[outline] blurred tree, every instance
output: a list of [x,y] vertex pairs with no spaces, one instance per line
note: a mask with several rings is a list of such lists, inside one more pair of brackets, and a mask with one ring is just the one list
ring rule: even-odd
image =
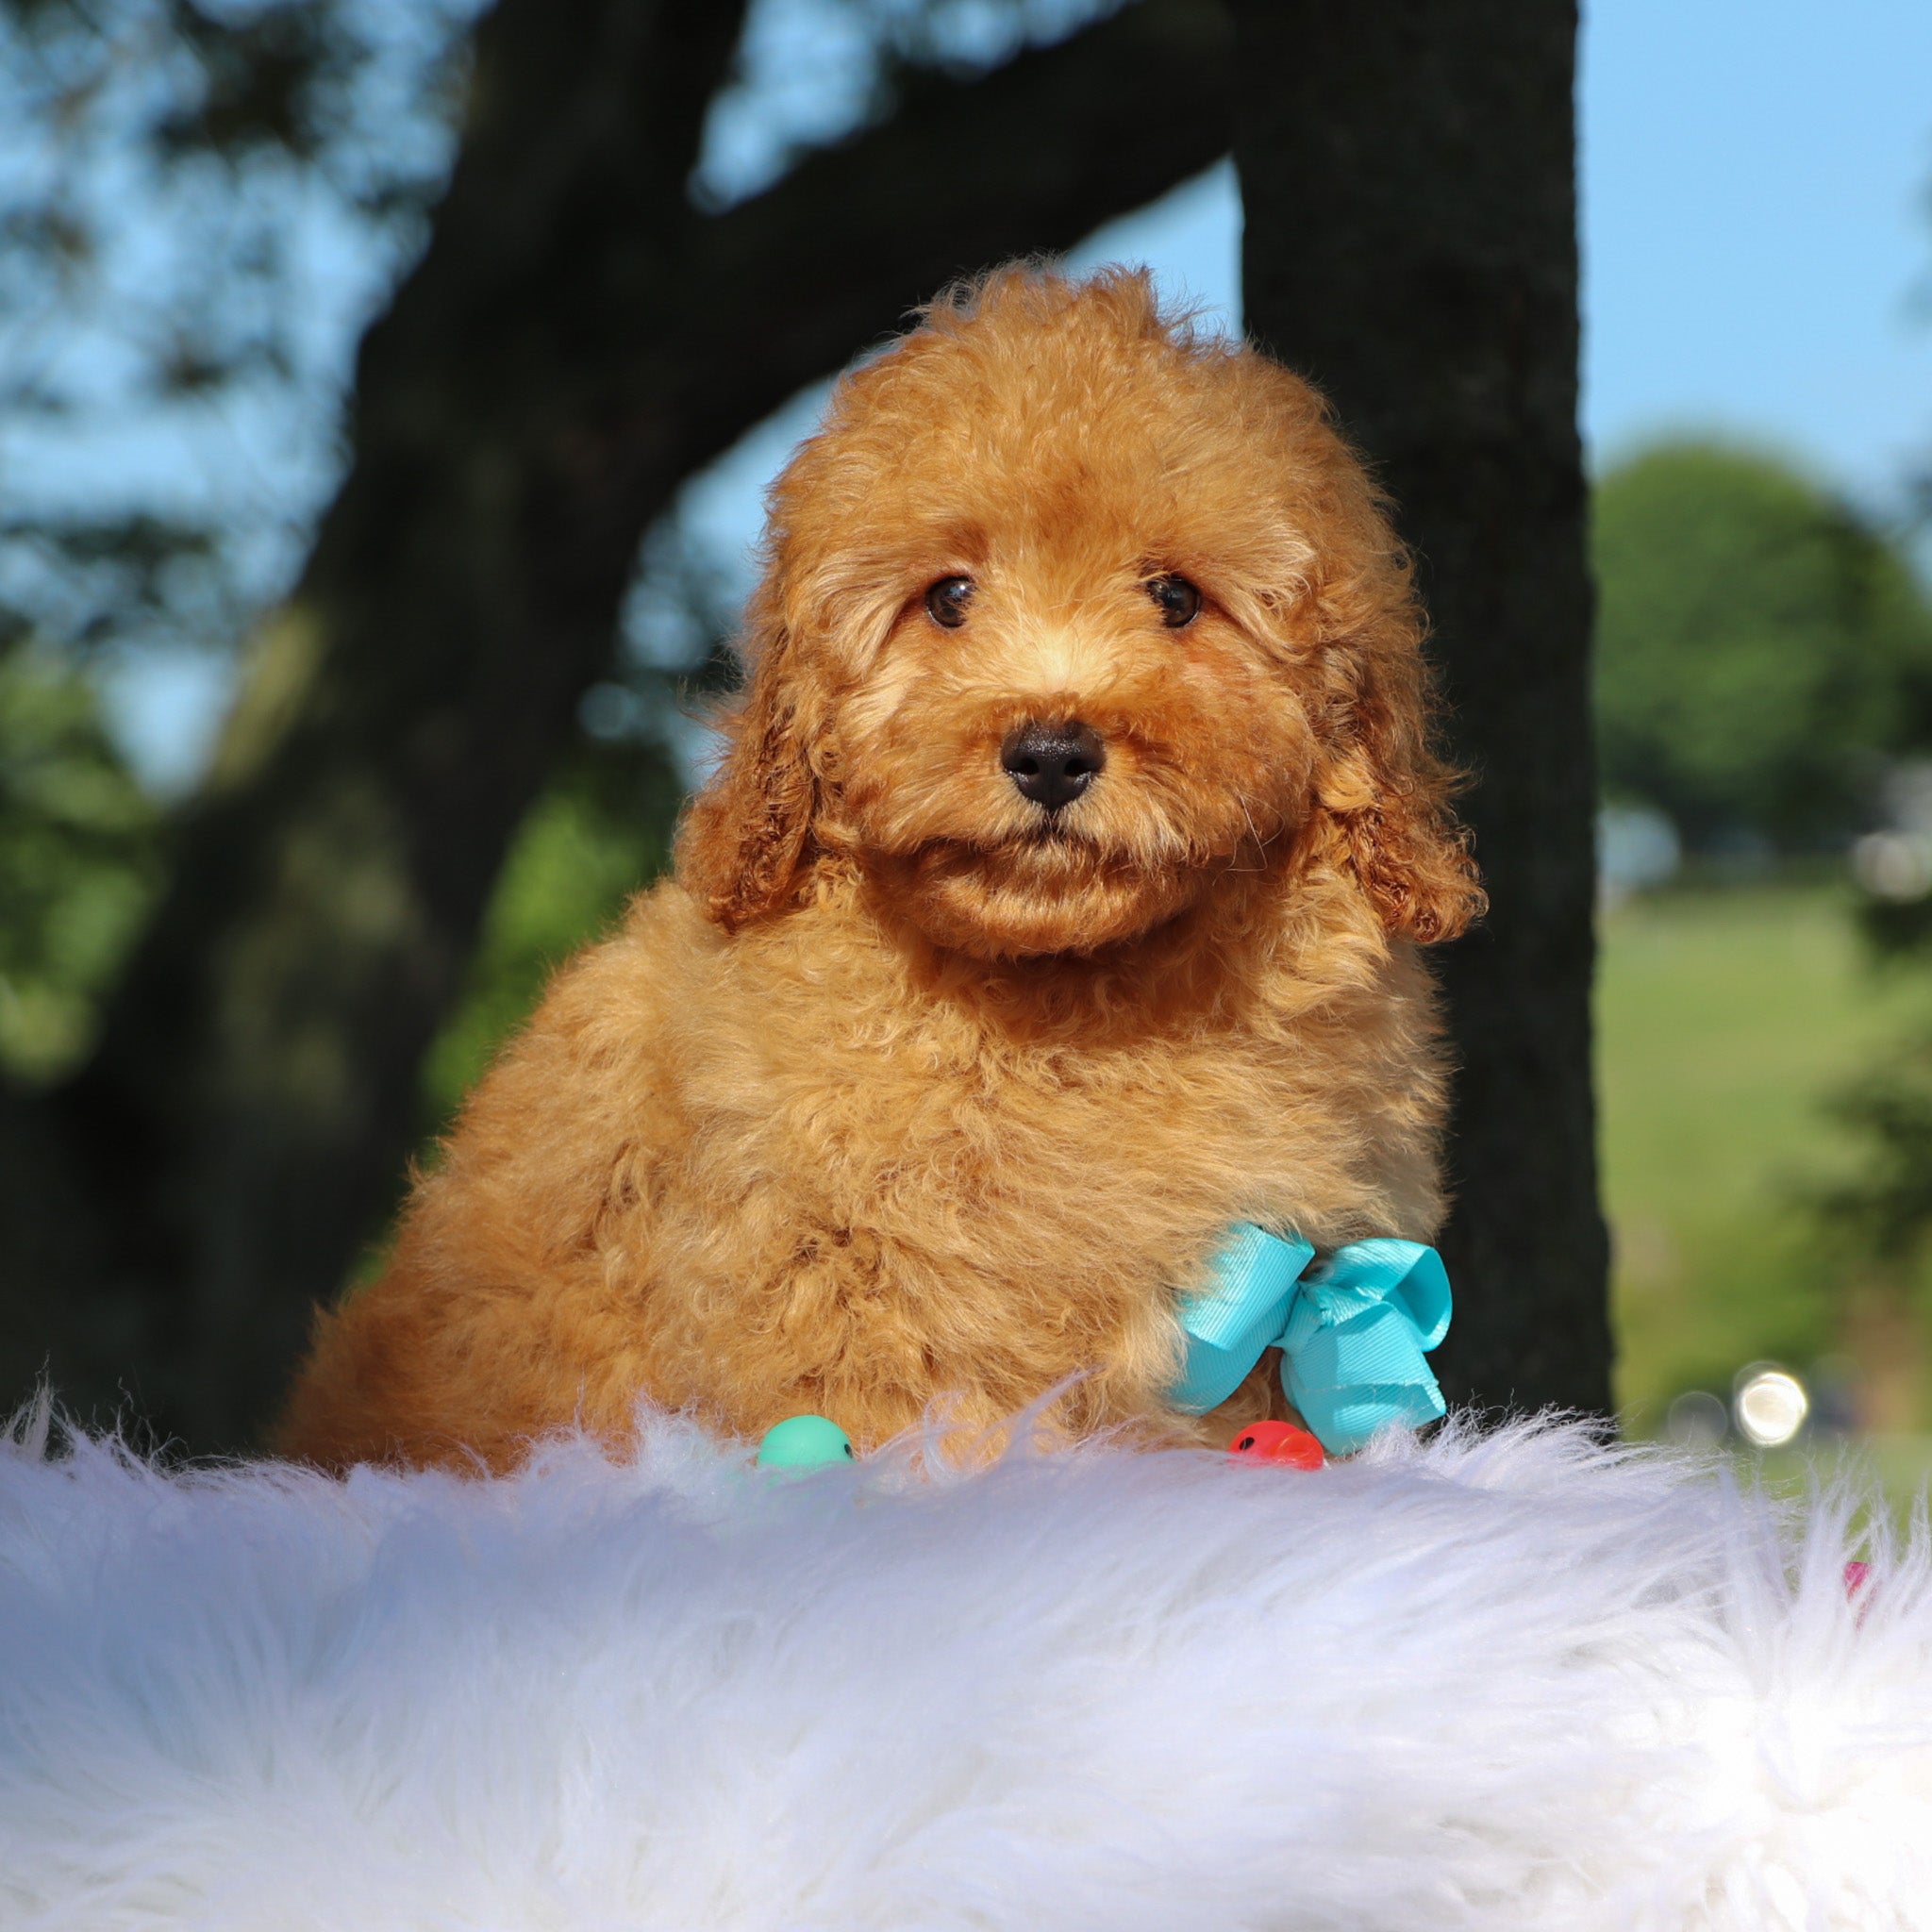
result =
[[1491,899],[1490,917],[1441,960],[1452,1042],[1460,1068],[1450,1157],[1457,1201],[1441,1244],[1458,1288],[1457,1322],[1441,1357],[1451,1394],[1485,1403],[1609,1408],[1606,1239],[1596,1199],[1590,1040],[1593,784],[1589,709],[1591,597],[1585,557],[1586,497],[1575,419],[1577,339],[1574,106],[1575,12],[1569,0],[1392,0],[1373,13],[1240,0],[1238,16],[1238,158],[1247,219],[1242,272],[1250,329],[1324,386],[1382,475],[1419,561],[1447,699],[1449,750],[1473,774],[1464,806]]
[[1708,444],[1674,441],[1642,452],[1605,475],[1596,492],[1592,544],[1601,597],[1596,688],[1603,781],[1608,792],[1647,801],[1669,814],[1693,850],[1747,834],[1790,850],[1840,842],[1869,818],[1887,755],[1925,746],[1932,728],[1932,611],[1901,552],[1858,514],[1774,460]]
[[1820,1230],[1826,1240],[1819,1270],[1834,1293],[1837,1344],[1858,1367],[1861,1426],[1890,1434],[1923,1428],[1926,1395],[1926,1257],[1932,1243],[1932,1041],[1922,1036],[1897,1041],[1881,1059],[1830,1097],[1827,1105],[1857,1152],[1842,1178],[1813,1191]]
[[154,879],[155,812],[102,726],[90,680],[58,656],[19,637],[0,647],[0,1068],[21,1082],[42,1086],[73,1067],[89,1045],[97,1001],[148,903]]
[[[480,973],[539,970],[517,872],[475,968],[475,941],[505,854],[613,823],[583,774],[528,816],[576,741],[580,701],[611,670],[625,584],[681,482],[791,395],[899,324],[909,298],[1005,256],[1063,247],[1213,162],[1230,144],[1227,20],[1216,0],[842,0],[873,51],[847,123],[813,129],[758,181],[721,182],[705,158],[741,57],[741,0],[499,0],[466,41],[461,10],[392,0],[0,0],[49,127],[108,125],[99,206],[77,207],[56,179],[14,221],[36,274],[56,284],[97,250],[118,165],[178,198],[182,213],[181,279],[146,342],[81,357],[75,381],[137,363],[189,400],[258,401],[300,362],[314,277],[286,271],[304,195],[392,227],[395,260],[423,249],[358,357],[341,480],[296,580],[255,630],[244,686],[206,782],[171,826],[166,883],[82,1070],[42,1093],[0,1087],[0,1382],[17,1388],[50,1357],[63,1391],[101,1397],[136,1363],[141,1406],[199,1446],[241,1442],[275,1403],[315,1299],[334,1290],[384,1213],[421,1122],[424,1055],[472,987],[432,1065],[453,1082],[498,1018]],[[1587,1044],[1589,841],[1569,113],[1574,20],[1565,7],[1407,1],[1376,24],[1248,0],[1241,11],[1251,303],[1260,334],[1327,384],[1391,478],[1427,562],[1497,915],[1450,969],[1452,1019],[1466,1064],[1457,1261],[1474,1289],[1457,1342],[1463,1391],[1600,1404],[1606,1385],[1600,1230],[1591,1191]],[[233,508],[184,525],[181,557],[219,556],[221,585],[276,591],[276,542]],[[438,119],[397,102],[395,75],[446,76],[461,136],[443,197]],[[648,866],[674,788],[655,752],[627,762]],[[149,60],[127,60],[126,23],[155,34]],[[97,305],[102,325],[130,309],[124,284]]]
[[[1836,1291],[1839,1341],[1861,1369],[1865,1426],[1887,1430],[1923,1430],[1927,1405],[1927,1258],[1932,1247],[1932,1039],[1923,1030],[1894,1041],[1874,1064],[1829,1097],[1828,1107],[1847,1132],[1857,1154],[1847,1176],[1816,1191],[1814,1203],[1828,1243],[1824,1274]],[[1857,911],[1864,937],[1876,961],[1888,965],[1922,964],[1932,948],[1932,892],[1863,895]],[[1932,469],[1922,468],[1907,481],[1911,534],[1922,541],[1932,525]],[[1923,752],[1929,738],[1922,672],[1911,684],[1913,747]],[[1923,652],[1924,597],[1919,591],[1917,629]],[[1924,824],[1910,828],[1924,841]],[[1924,202],[1932,214],[1932,192]]]
[[127,651],[220,652],[239,640],[247,612],[285,587],[340,458],[331,310],[362,311],[425,233],[425,208],[446,176],[466,0],[0,0],[0,595],[31,621],[43,642],[108,670]]
[[[1026,38],[1078,23],[1070,8],[879,7],[877,82],[861,126],[736,202],[693,188],[709,106],[729,86],[743,8],[728,0],[499,0],[471,47],[460,152],[422,257],[363,343],[356,371],[348,467],[295,587],[258,629],[245,684],[206,783],[173,826],[168,885],[111,1001],[98,1050],[76,1076],[40,1095],[0,1089],[0,1381],[18,1389],[50,1357],[58,1385],[81,1400],[107,1396],[135,1363],[141,1407],[199,1445],[240,1442],[274,1406],[316,1298],[331,1292],[381,1217],[420,1125],[419,1064],[456,998],[505,848],[575,736],[579,699],[611,664],[621,603],[643,536],[687,477],[791,394],[900,323],[908,298],[995,258],[1063,246],[1210,164],[1226,149],[1224,19],[1211,0],[1149,0],[1042,46]],[[385,12],[311,1],[225,7],[152,4],[192,63],[193,110],[138,113],[145,166],[174,142],[228,168],[252,142],[280,160],[316,151],[322,103],[356,100],[353,25]],[[92,52],[93,8],[15,0],[3,17],[46,56],[49,101]],[[1008,19],[989,58],[941,30],[951,13]]]
[[507,1037],[530,1013],[550,974],[578,945],[607,929],[640,882],[656,874],[669,858],[669,834],[681,795],[663,759],[632,743],[579,743],[519,826],[505,859],[456,1004],[424,1062],[427,1124],[441,1129]]

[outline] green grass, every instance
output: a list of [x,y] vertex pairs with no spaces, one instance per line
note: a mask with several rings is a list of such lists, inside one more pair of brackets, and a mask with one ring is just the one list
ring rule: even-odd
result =
[[1633,1429],[1654,1432],[1672,1395],[1690,1386],[1725,1391],[1737,1367],[1758,1357],[1804,1365],[1837,1344],[1830,1265],[1807,1206],[1809,1191],[1845,1169],[1855,1151],[1820,1105],[1826,1093],[1867,1066],[1932,1007],[1932,984],[1923,973],[1876,974],[1864,962],[1841,891],[1817,885],[1668,893],[1631,902],[1605,919],[1597,1004],[1604,1189],[1615,1246],[1613,1301],[1620,1353],[1617,1394]]
[[1883,1494],[1898,1528],[1907,1526],[1915,1505],[1925,1494],[1932,1478],[1932,1435],[1886,1435],[1854,1439],[1845,1442],[1809,1443],[1804,1449],[1765,1452],[1738,1451],[1735,1458],[1742,1480],[1760,1480],[1773,1494],[1801,1499],[1813,1485],[1844,1478],[1860,1495]]

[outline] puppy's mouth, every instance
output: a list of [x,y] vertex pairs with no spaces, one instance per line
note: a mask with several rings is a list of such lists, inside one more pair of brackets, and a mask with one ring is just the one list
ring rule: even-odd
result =
[[[917,847],[908,858],[929,874],[973,873],[991,878],[1024,879],[1074,891],[1107,878],[1123,885],[1150,867],[1146,853],[1119,847],[1067,813],[1042,814],[1024,825],[978,834],[956,833],[937,835]],[[1152,870],[1170,869],[1157,861]]]
[[984,958],[1088,954],[1141,934],[1178,912],[1196,896],[1202,882],[1198,873],[1180,865],[1152,866],[1109,850],[1062,816],[987,842],[944,838],[879,860],[891,893],[930,940],[942,946]]
[[1041,813],[1037,822],[1024,827],[1009,839],[978,849],[992,853],[1014,849],[1057,852],[1074,850],[1100,854],[1099,843],[1082,827],[1068,823],[1063,813],[1049,815]]

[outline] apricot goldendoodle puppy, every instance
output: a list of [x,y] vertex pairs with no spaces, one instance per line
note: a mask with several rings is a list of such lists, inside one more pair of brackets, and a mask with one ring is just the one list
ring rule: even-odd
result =
[[746,687],[719,768],[682,825],[675,877],[638,898],[616,937],[575,958],[470,1100],[441,1163],[418,1182],[386,1274],[323,1323],[286,1422],[284,1446],[311,1460],[512,1461],[530,1436],[574,1421],[622,1439],[641,1395],[748,1436],[800,1409],[829,1416],[868,1447],[946,1404],[964,1424],[990,1425],[1075,1375],[1054,1413],[1070,1431],[1124,1423],[1181,1440],[1218,1440],[1269,1406],[1261,1371],[1208,1419],[1179,1415],[1162,1394],[1181,1352],[1175,1307],[1235,1221],[1298,1232],[1321,1248],[1376,1234],[1427,1240],[1440,1219],[1436,1146],[1444,1082],[1419,943],[1458,932],[1480,900],[1427,739],[1419,606],[1377,495],[1309,387],[1257,353],[1167,324],[1143,275],[1111,272],[1084,282],[1012,268],[941,301],[897,346],[850,375],[772,491],[764,577],[746,616]]

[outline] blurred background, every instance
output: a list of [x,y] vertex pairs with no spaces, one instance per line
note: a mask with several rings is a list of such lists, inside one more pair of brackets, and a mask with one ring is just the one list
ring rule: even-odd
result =
[[[1579,96],[1585,441],[1592,482],[1600,782],[1598,1072],[1620,1409],[1637,1433],[1775,1445],[1869,1436],[1907,1474],[1926,1462],[1932,1384],[1932,16],[1919,0],[1602,0],[1584,13]],[[436,338],[437,381],[408,374],[434,327],[424,298],[363,338],[422,260],[476,103],[472,0],[0,0],[0,1067],[15,1097],[78,1091],[69,1117],[90,1137],[142,1132],[79,1077],[110,1027],[138,955],[159,981],[192,907],[155,920],[179,841],[203,836],[311,667],[284,601],[299,578],[375,555],[412,491],[492,503],[491,452],[463,411],[463,341]],[[672,481],[627,568],[621,651],[575,706],[568,755],[528,782],[474,952],[441,963],[457,990],[405,1101],[425,1147],[556,964],[662,866],[677,801],[707,755],[691,702],[724,680],[724,645],[752,573],[762,490],[824,397],[761,348],[731,406],[694,410],[669,454],[560,437],[543,457],[564,479],[655,463]],[[753,0],[740,39],[690,26],[677,63],[638,79],[696,155],[669,222],[749,220],[805,157],[898,124],[1116,12],[1093,0]],[[1142,260],[1211,327],[1241,328],[1240,192],[1221,137],[1180,128],[1119,163],[1111,217],[1085,229],[1068,193],[1073,261]],[[600,290],[574,287],[518,229],[570,157],[557,142],[466,214],[459,179],[435,243],[470,300],[509,314],[504,341],[597,364]],[[640,361],[702,373],[706,343],[734,341],[728,308],[665,321],[680,293],[647,254],[623,270]],[[327,832],[282,851],[380,923],[386,879],[333,860]],[[71,1241],[55,1215],[8,1290],[17,1303],[59,1295]],[[471,585],[479,609],[522,596],[487,546],[417,564]],[[280,1092],[326,1096],[341,1073],[324,1038],[295,1042]],[[219,877],[205,914],[235,958],[304,942],[222,924]],[[144,1314],[107,1297],[99,1351],[137,1350]],[[536,35],[498,64],[540,95],[555,50]],[[39,1129],[7,1140],[17,1204],[34,1197]],[[382,493],[344,491],[356,450],[395,454]],[[551,595],[564,617],[593,564],[564,546]],[[475,379],[513,410],[517,364],[498,344]],[[648,156],[598,187],[649,205]],[[631,397],[587,393],[586,416],[639,421]],[[32,1366],[35,1312],[15,1306],[16,1356]],[[376,808],[344,779],[330,824]],[[274,1013],[233,1019],[273,1056]],[[481,137],[461,151],[481,177],[492,159]]]

